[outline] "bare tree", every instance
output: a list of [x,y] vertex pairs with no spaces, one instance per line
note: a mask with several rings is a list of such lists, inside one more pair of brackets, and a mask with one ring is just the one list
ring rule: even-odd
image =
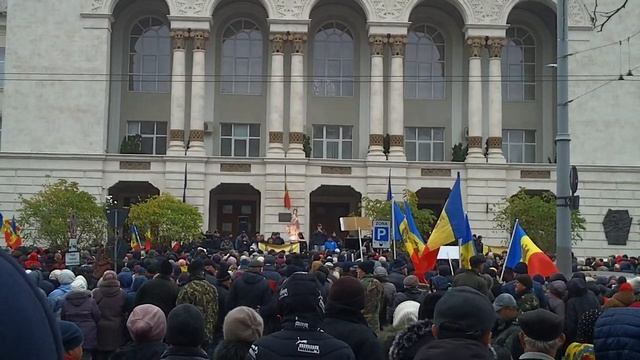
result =
[[590,13],[591,20],[594,27],[598,32],[602,31],[607,23],[625,8],[629,2],[629,0],[621,0],[621,3],[616,7],[610,10],[601,10],[599,7],[599,0],[594,0],[593,10]]

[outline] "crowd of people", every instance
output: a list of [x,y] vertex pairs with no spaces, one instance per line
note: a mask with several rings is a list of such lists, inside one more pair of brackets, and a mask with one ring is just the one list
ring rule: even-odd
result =
[[[0,265],[1,299],[4,327],[21,318],[3,349],[3,359],[141,359],[307,359],[497,359],[556,359],[579,360],[640,359],[640,278],[634,277],[638,259],[626,257],[576,259],[575,272],[569,277],[559,273],[546,278],[529,273],[526,263],[502,270],[504,254],[484,253],[470,258],[471,269],[457,269],[457,262],[442,262],[425,276],[427,283],[421,283],[410,262],[404,255],[393,260],[389,252],[369,252],[364,259],[352,259],[351,252],[323,245],[333,237],[317,235],[310,249],[299,254],[259,250],[243,233],[234,240],[214,234],[198,244],[180,250],[156,249],[146,252],[131,252],[114,264],[104,257],[85,254],[82,266],[66,268],[62,255],[39,249],[25,249],[2,255]],[[48,346],[51,353],[30,357],[29,352]],[[622,271],[616,276],[596,276],[603,270]],[[23,345],[33,337],[39,340],[32,345]]]

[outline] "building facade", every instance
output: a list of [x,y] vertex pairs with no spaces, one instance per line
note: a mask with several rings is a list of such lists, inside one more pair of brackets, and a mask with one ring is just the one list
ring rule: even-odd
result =
[[[474,232],[484,235],[488,244],[498,245],[510,236],[493,227],[494,206],[523,188],[536,191],[555,191],[555,73],[556,3],[548,0],[73,0],[54,2],[8,0],[4,6],[0,37],[6,52],[0,140],[0,212],[11,215],[19,210],[19,195],[28,196],[56,178],[73,179],[102,202],[109,196],[124,206],[157,192],[169,192],[200,208],[207,230],[285,232],[289,213],[283,203],[285,181],[304,234],[308,234],[318,222],[337,230],[337,217],[357,212],[361,197],[385,198],[389,171],[396,197],[406,188],[418,193],[420,205],[439,211],[458,172],[462,176],[464,201]],[[569,5],[570,49],[570,111],[572,161],[580,171],[581,210],[588,226],[576,248],[578,256],[640,251],[639,224],[633,220],[626,245],[608,245],[605,230],[619,223],[602,225],[608,210],[627,210],[632,218],[640,219],[640,123],[634,117],[640,92],[632,72],[640,73],[640,36],[634,35],[640,4],[630,4],[601,31],[596,31],[589,16],[590,1],[570,0]],[[469,147],[466,159],[451,149],[458,144]]]

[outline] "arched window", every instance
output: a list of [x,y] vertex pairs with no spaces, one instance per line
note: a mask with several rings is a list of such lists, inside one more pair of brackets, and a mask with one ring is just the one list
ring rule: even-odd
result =
[[222,78],[221,91],[223,94],[246,95],[261,95],[263,90],[262,80],[263,66],[263,36],[261,31],[255,23],[247,19],[239,19],[234,21],[226,27],[223,33],[222,54],[222,62],[221,71],[223,76]]
[[536,49],[535,40],[532,34],[522,27],[512,27],[507,30],[507,41],[502,53],[503,97],[505,101],[515,102],[522,101],[535,100],[535,71]]
[[333,21],[322,25],[317,31],[314,38],[313,58],[314,75],[313,94],[317,96],[334,97],[348,97],[354,95],[354,43],[352,33],[346,25]]
[[136,22],[131,30],[129,38],[129,90],[137,92],[160,93],[168,93],[170,89],[171,59],[171,43],[169,27],[158,17],[148,16],[140,19]]
[[412,26],[409,32],[405,56],[405,98],[410,99],[445,99],[445,42],[441,32],[434,27],[426,24]]

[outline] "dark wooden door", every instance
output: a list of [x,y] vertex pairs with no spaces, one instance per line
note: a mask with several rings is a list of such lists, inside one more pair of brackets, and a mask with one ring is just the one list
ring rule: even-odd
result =
[[225,234],[232,233],[230,234],[236,235],[244,230],[250,235],[256,231],[257,227],[257,201],[241,201],[221,200],[218,201],[217,222],[219,230]]
[[316,202],[311,204],[310,220],[311,218],[309,237],[316,229],[317,224],[322,224],[327,234],[334,232],[341,234],[339,218],[348,216],[350,212],[350,203],[324,203]]

